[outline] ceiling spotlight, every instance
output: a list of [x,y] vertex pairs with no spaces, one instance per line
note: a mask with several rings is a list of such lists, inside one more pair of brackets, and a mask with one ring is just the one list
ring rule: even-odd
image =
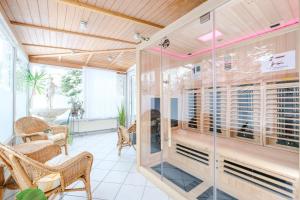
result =
[[110,62],[114,59],[113,58],[112,56],[108,56],[107,60]]
[[80,29],[83,31],[87,29],[88,22],[83,20],[81,20],[80,23]]
[[136,32],[134,35],[134,39],[136,40],[143,41],[148,41],[149,39],[149,37],[145,37],[140,34],[141,33]]

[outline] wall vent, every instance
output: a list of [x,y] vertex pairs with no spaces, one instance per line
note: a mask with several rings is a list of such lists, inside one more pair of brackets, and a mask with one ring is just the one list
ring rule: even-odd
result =
[[207,13],[205,14],[200,17],[200,23],[202,24],[210,20],[210,13]]
[[181,144],[176,144],[176,153],[177,153],[181,155],[189,158],[201,163],[206,164],[204,165],[209,165],[209,154],[206,153],[192,148],[186,146]]
[[225,159],[223,163],[223,168],[224,172],[231,175],[252,183],[253,184],[257,185],[274,192],[285,197],[292,198],[293,200],[294,194],[294,189],[295,191],[294,185],[292,181],[281,177],[269,174],[266,172],[261,171],[257,169],[252,168],[248,165],[246,166],[243,164],[232,161]]

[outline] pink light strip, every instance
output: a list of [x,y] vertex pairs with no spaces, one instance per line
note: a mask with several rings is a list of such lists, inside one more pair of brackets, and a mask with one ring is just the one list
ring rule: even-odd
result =
[[[286,23],[279,26],[271,29],[271,28],[259,31],[255,33],[244,36],[241,37],[217,46],[216,45],[216,49],[223,48],[228,46],[234,44],[251,39],[270,33],[275,31],[289,27],[299,23],[299,19],[292,19]],[[184,60],[190,58],[204,54],[209,52],[212,51],[212,47],[200,50],[194,52],[190,55],[182,54],[171,51],[170,51],[163,49],[162,52],[164,54],[175,58],[180,60]],[[153,47],[155,48],[150,48],[151,51],[160,52],[160,48],[158,47]]]

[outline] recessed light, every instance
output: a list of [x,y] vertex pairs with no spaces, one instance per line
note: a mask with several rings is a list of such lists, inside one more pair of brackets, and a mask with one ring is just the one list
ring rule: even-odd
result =
[[135,40],[140,40],[141,38],[141,37],[140,33],[138,33],[136,32],[133,37],[134,37]]
[[80,29],[84,31],[85,30],[87,29],[88,22],[87,21],[81,20],[80,23]]

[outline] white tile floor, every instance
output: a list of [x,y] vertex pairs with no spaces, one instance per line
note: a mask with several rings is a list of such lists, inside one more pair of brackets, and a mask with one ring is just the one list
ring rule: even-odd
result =
[[[95,135],[78,137],[74,138],[74,141],[69,150],[71,156],[79,153],[83,151],[90,151],[94,156],[94,161],[91,176],[91,180],[93,199],[112,200],[169,200],[170,198],[163,192],[147,180],[144,176],[137,172],[135,163],[136,159],[136,151],[132,148],[127,148],[123,149],[121,156],[118,156],[116,147],[117,137],[117,133],[104,133]],[[73,192],[71,193],[66,193],[57,199],[64,200],[82,200],[86,199],[86,192]],[[73,187],[81,185],[83,183],[80,182],[73,184]],[[14,199],[14,195],[6,199]]]

